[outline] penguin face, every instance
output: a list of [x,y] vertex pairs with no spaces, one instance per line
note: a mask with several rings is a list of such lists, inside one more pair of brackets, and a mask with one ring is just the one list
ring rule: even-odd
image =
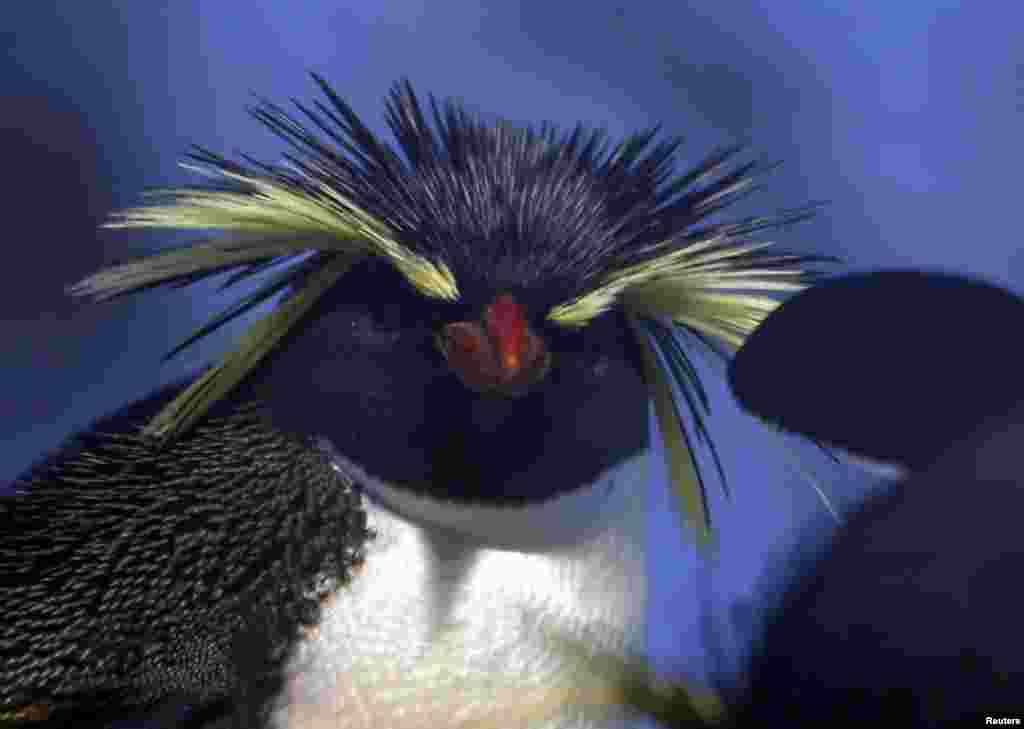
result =
[[[258,398],[267,403],[275,424],[283,430],[326,439],[367,482],[378,484],[388,491],[366,487],[393,504],[398,494],[405,493],[413,500],[499,507],[528,505],[591,486],[607,470],[641,453],[648,441],[648,396],[634,339],[621,313],[611,313],[577,331],[561,331],[535,316],[525,323],[550,362],[539,379],[513,394],[492,390],[476,391],[460,380],[460,369],[447,360],[437,341],[448,326],[484,317],[481,311],[468,314],[423,300],[386,266],[368,265],[350,272],[350,284],[325,295],[302,329],[291,335],[254,375],[250,385]],[[388,291],[387,297],[373,296],[373,291]]]

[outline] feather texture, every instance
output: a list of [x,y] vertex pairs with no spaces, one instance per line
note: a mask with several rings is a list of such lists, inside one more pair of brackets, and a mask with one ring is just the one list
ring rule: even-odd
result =
[[237,698],[266,678],[253,702],[260,703],[280,691],[279,668],[289,656],[298,629],[318,622],[321,600],[335,585],[348,583],[371,536],[357,485],[331,468],[326,458],[309,444],[270,427],[259,403],[234,404],[214,411],[204,423],[167,448],[158,448],[139,431],[148,418],[182,388],[177,383],[94,424],[14,484],[14,493],[0,500],[3,538],[0,542],[0,600],[5,614],[0,626],[0,727],[20,714],[9,707],[23,707],[24,726],[91,726],[90,721],[147,709],[160,702],[204,704]]
[[[184,347],[280,291],[288,291],[286,302],[250,330],[238,350],[159,414],[146,432],[164,438],[180,436],[243,379],[331,286],[340,286],[353,263],[373,257],[387,262],[424,298],[449,304],[451,312],[476,310],[498,292],[514,293],[533,318],[560,329],[581,329],[615,308],[637,323],[638,340],[648,356],[648,379],[669,453],[672,476],[681,492],[704,493],[699,471],[676,391],[684,397],[694,418],[696,439],[711,444],[698,403],[700,380],[687,358],[685,331],[727,357],[778,303],[773,296],[801,290],[818,275],[812,266],[826,259],[780,252],[756,235],[809,218],[815,206],[726,222],[711,222],[712,216],[757,188],[757,178],[772,167],[750,162],[733,165],[741,147],[718,148],[689,171],[673,174],[679,139],[656,141],[659,129],[648,129],[612,146],[601,131],[579,126],[564,134],[550,124],[537,128],[479,120],[455,102],[440,103],[430,96],[426,111],[407,81],[394,85],[386,105],[386,120],[398,145],[381,142],[324,80],[314,75],[326,99],[309,106],[295,101],[298,116],[264,100],[251,110],[255,118],[290,144],[283,165],[230,161],[202,148],[192,152],[190,169],[215,177],[217,185],[173,190],[154,204],[116,214],[109,227],[213,230],[221,235],[97,273],[70,290],[103,299],[162,285],[183,286],[219,273],[233,272],[224,289],[282,263],[282,270],[255,292],[227,309],[183,343]],[[685,510],[706,527],[707,507],[690,496]]]

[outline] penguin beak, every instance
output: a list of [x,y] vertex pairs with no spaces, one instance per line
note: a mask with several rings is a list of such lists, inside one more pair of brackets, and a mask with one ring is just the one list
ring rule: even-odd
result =
[[454,373],[465,386],[479,393],[493,393],[511,397],[520,397],[545,378],[551,366],[551,355],[544,341],[530,329],[523,307],[510,295],[500,295],[486,307],[480,321],[463,321],[447,324],[436,337],[437,344]]

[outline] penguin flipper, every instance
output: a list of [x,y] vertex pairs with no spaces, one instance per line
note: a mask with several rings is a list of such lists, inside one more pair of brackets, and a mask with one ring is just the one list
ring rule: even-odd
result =
[[317,620],[320,586],[343,584],[359,560],[368,534],[358,490],[352,482],[331,468],[325,456],[309,443],[271,427],[257,403],[224,403],[188,434],[163,446],[139,434],[142,425],[182,388],[174,384],[95,423],[17,480],[0,500],[0,604],[0,726],[77,727],[173,703],[188,704],[208,716],[240,712],[239,701],[258,712],[279,691],[284,680],[280,668],[303,627]]

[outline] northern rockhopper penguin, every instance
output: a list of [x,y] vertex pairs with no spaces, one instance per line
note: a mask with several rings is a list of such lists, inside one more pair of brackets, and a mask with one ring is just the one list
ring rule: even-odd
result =
[[0,702],[9,720],[73,724],[162,708],[170,722],[186,703],[194,726],[430,728],[531,726],[604,727],[628,724],[642,714],[685,724],[713,711],[713,701],[643,679],[647,467],[653,421],[658,428],[680,514],[702,540],[711,528],[698,449],[715,451],[704,420],[710,406],[693,361],[696,352],[726,359],[784,295],[805,288],[821,258],[785,253],[759,236],[810,216],[809,206],[762,217],[729,218],[720,212],[752,190],[765,166],[736,162],[738,146],[717,150],[687,171],[673,170],[679,142],[650,129],[614,144],[584,125],[568,131],[480,120],[455,102],[421,104],[408,82],[393,87],[385,111],[396,144],[382,142],[322,78],[314,77],[325,98],[291,112],[260,102],[252,114],[291,146],[283,164],[231,160],[196,148],[188,166],[212,182],[171,191],[113,217],[111,227],[197,230],[196,242],[99,272],[72,289],[99,299],[221,276],[225,289],[241,282],[262,282],[181,346],[269,299],[276,304],[220,363],[109,416],[52,454],[3,498],[0,540]]

